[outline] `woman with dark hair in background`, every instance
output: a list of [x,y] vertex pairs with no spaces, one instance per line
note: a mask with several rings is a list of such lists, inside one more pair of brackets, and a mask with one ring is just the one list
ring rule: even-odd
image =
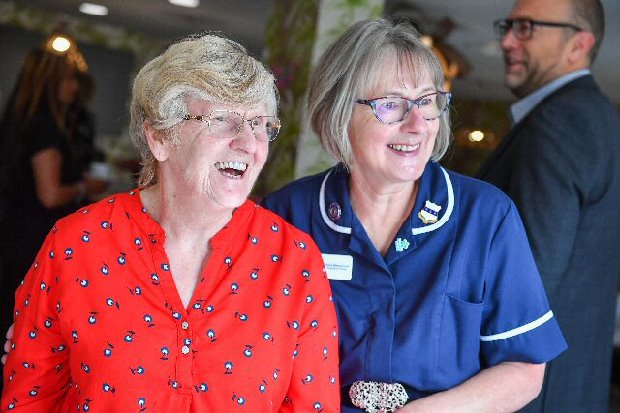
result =
[[0,301],[0,328],[3,332],[12,323],[13,294],[35,256],[47,233],[57,219],[75,210],[87,193],[98,193],[103,191],[102,182],[85,179],[78,164],[67,118],[67,109],[75,101],[78,88],[76,77],[78,65],[69,53],[58,54],[41,47],[29,52],[24,60],[14,89],[9,97],[0,125],[1,152],[3,159],[0,169],[0,290],[2,295]]
[[93,162],[105,162],[105,154],[95,146],[95,141],[96,135],[95,114],[88,108],[96,90],[96,83],[94,78],[90,73],[82,71],[78,71],[75,73],[78,84],[78,90],[75,101],[68,110],[68,125],[71,130],[78,163],[82,172],[87,172],[92,171],[91,166]]

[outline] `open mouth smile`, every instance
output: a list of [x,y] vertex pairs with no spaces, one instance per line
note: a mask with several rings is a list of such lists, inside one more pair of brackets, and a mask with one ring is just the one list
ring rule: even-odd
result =
[[394,150],[401,152],[412,152],[418,149],[419,149],[420,145],[419,142],[418,144],[412,145],[392,144],[388,144],[388,147]]
[[248,166],[247,163],[232,161],[227,161],[223,162],[219,161],[213,165],[225,176],[234,179],[240,179],[243,177],[244,173]]

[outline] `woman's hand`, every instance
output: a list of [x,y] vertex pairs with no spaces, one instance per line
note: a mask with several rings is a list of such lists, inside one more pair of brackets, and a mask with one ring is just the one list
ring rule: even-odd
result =
[[3,366],[5,364],[9,353],[11,349],[13,336],[14,332],[14,324],[12,324],[9,328],[6,333],[6,340],[4,344],[4,350],[7,354],[2,355],[1,359],[0,360]]

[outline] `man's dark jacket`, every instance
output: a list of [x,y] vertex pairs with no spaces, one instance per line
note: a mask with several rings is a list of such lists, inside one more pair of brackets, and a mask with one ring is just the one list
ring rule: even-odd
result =
[[492,183],[509,194],[516,204],[524,222],[537,264],[553,310],[568,343],[568,350],[548,364],[542,392],[539,398],[526,407],[525,411],[566,412],[607,412],[612,358],[615,312],[620,266],[620,117],[616,108],[600,90],[590,74],[570,82],[548,96],[509,132],[478,173],[478,177]]

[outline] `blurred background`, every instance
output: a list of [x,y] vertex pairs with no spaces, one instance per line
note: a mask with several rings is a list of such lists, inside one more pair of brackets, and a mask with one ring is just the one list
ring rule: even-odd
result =
[[[453,96],[452,120],[455,143],[444,164],[466,174],[472,174],[509,128],[506,108],[514,99],[503,86],[503,69],[500,49],[491,22],[508,14],[512,2],[492,0],[332,0],[99,0],[96,4],[73,0],[0,0],[0,108],[4,105],[22,60],[27,51],[55,32],[64,32],[76,39],[95,83],[95,91],[89,106],[95,118],[96,145],[102,150],[115,173],[110,192],[133,186],[135,155],[127,139],[128,102],[132,79],[137,69],[172,41],[190,33],[203,30],[220,31],[242,43],[254,54],[265,59],[277,76],[282,98],[283,131],[271,148],[271,159],[256,189],[257,198],[294,178],[323,169],[332,161],[325,157],[313,136],[306,131],[303,115],[303,102],[307,77],[313,63],[327,44],[353,22],[367,17],[387,14],[409,19],[420,29],[442,60]],[[620,77],[616,76],[620,61],[620,25],[614,23],[620,18],[620,0],[603,0],[607,21],[604,43],[593,69],[595,77],[615,103],[620,105]]]
[[[108,193],[134,188],[137,157],[128,139],[128,108],[132,79],[139,68],[174,40],[197,31],[220,31],[245,45],[253,54],[264,59],[276,75],[281,95],[282,132],[270,149],[270,159],[255,191],[257,198],[297,177],[322,170],[331,163],[305,125],[303,105],[308,75],[319,55],[332,40],[357,20],[380,15],[391,15],[408,19],[416,25],[442,61],[447,79],[446,88],[453,92],[452,118],[454,145],[443,163],[454,170],[472,175],[510,127],[506,109],[514,100],[503,84],[503,65],[498,41],[492,29],[493,21],[508,14],[513,1],[483,0],[184,0],[96,0],[96,4],[73,0],[0,0],[0,110],[3,110],[21,64],[28,51],[59,34],[66,34],[76,41],[94,82],[89,108],[95,120],[95,145],[103,156],[101,160],[109,166],[111,180]],[[620,46],[620,0],[603,0],[607,23],[604,42],[593,68],[594,76],[610,98],[620,107]],[[614,386],[610,411],[620,411],[615,402],[618,392]],[[614,383],[620,369],[614,368]],[[616,341],[620,345],[620,333]]]

